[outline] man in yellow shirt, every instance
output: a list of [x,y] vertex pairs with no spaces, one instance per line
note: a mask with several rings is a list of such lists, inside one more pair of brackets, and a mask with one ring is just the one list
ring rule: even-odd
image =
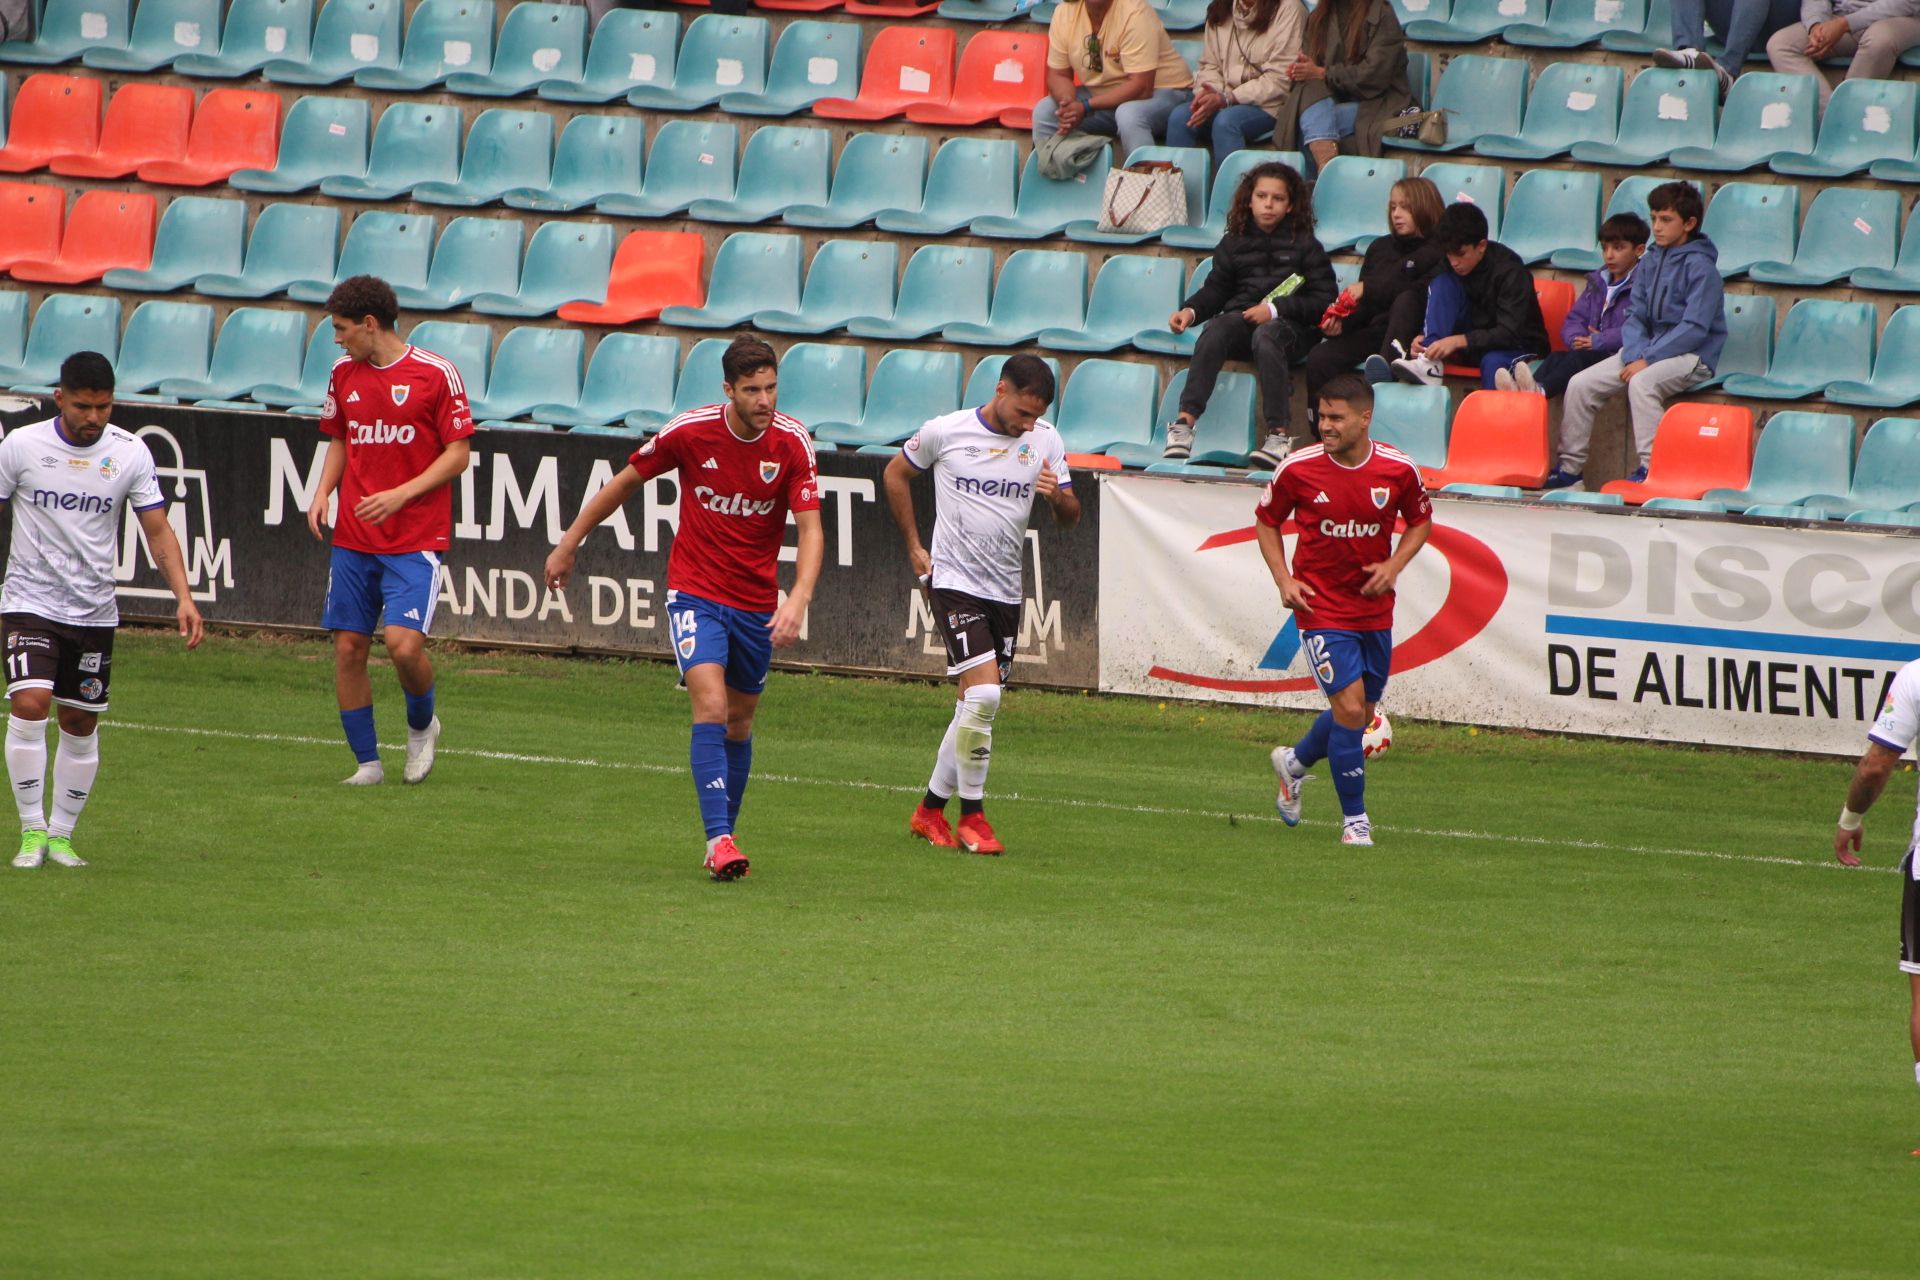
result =
[[1033,115],[1034,142],[1075,131],[1119,138],[1117,162],[1164,136],[1169,117],[1192,100],[1193,74],[1174,47],[1156,12],[1143,0],[1067,0],[1056,8],[1050,23],[1046,97],[1036,105]]

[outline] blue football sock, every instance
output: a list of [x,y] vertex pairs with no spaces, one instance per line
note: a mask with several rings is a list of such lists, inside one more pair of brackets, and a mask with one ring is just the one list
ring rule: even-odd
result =
[[692,727],[690,746],[690,768],[696,787],[701,815],[707,839],[731,833],[729,811],[728,766],[724,725],[716,723],[695,723]]
[[429,727],[435,713],[435,697],[434,688],[430,687],[426,693],[419,695],[405,692],[406,717],[409,728],[415,731],[424,731]]
[[1328,755],[1329,735],[1335,724],[1331,711],[1322,711],[1293,749],[1296,759],[1303,768],[1310,767]]
[[750,774],[752,755],[752,738],[741,740],[725,739],[725,752],[727,767],[727,806],[730,828],[736,825]]
[[1343,815],[1352,817],[1365,815],[1364,780],[1363,729],[1348,728],[1335,723],[1330,730],[1328,757]]
[[375,762],[379,760],[373,708],[370,704],[359,708],[340,711],[340,717],[344,732],[349,745],[359,763]]

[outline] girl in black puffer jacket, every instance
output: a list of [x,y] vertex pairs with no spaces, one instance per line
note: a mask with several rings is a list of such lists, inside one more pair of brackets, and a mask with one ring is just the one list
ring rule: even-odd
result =
[[[1430,234],[1444,209],[1444,201],[1434,184],[1423,176],[1397,181],[1391,189],[1388,208],[1388,234],[1374,239],[1366,249],[1358,282],[1342,295],[1352,297],[1352,309],[1345,316],[1325,316],[1318,327],[1326,337],[1307,358],[1305,372],[1309,416],[1316,414],[1319,389],[1334,376],[1357,366],[1370,355],[1379,354],[1392,358],[1409,350],[1423,326],[1428,282],[1448,263]],[[1402,351],[1392,351],[1394,342],[1401,343]]]
[[1194,424],[1206,408],[1225,360],[1252,358],[1258,383],[1264,439],[1251,456],[1255,465],[1276,466],[1292,448],[1290,366],[1302,360],[1321,336],[1317,327],[1323,311],[1334,301],[1338,286],[1326,251],[1312,233],[1313,215],[1303,179],[1292,167],[1277,162],[1257,165],[1241,177],[1228,215],[1226,232],[1214,253],[1209,275],[1168,322],[1175,333],[1206,321],[1195,347],[1176,419],[1167,427],[1166,458],[1183,459],[1191,452]]

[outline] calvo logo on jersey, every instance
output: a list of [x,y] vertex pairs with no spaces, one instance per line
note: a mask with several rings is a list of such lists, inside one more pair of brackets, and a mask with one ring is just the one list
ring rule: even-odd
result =
[[781,464],[776,461],[761,460],[759,464],[759,475],[762,483],[772,484],[781,469]]
[[1369,491],[1372,502],[1376,509],[1384,509],[1392,494],[1391,488],[1384,486],[1372,486]]

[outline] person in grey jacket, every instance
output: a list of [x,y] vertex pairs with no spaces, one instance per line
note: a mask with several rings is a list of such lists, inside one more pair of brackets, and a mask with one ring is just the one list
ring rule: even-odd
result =
[[1651,190],[1648,197],[1654,245],[1638,266],[1620,353],[1576,375],[1567,387],[1562,423],[1559,464],[1546,480],[1545,488],[1563,488],[1582,483],[1594,419],[1605,402],[1624,390],[1628,396],[1638,467],[1627,479],[1644,483],[1656,429],[1670,399],[1713,376],[1727,336],[1716,246],[1699,229],[1704,210],[1701,194],[1686,182],[1668,182]]
[[1845,78],[1890,79],[1900,54],[1920,42],[1920,0],[1801,0],[1801,21],[1775,32],[1765,45],[1773,69],[1783,74],[1817,76],[1820,110],[1824,112],[1833,87],[1817,63],[1828,58],[1852,56]]

